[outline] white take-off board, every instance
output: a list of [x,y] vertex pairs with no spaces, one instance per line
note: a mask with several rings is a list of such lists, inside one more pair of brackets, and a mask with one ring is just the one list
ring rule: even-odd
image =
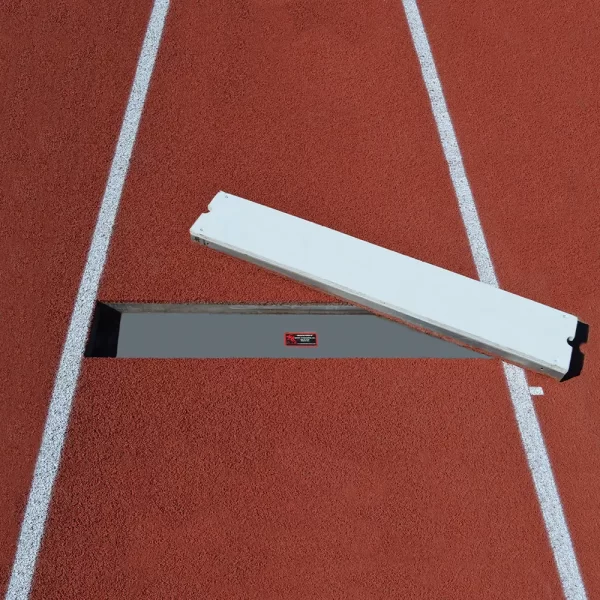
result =
[[466,277],[291,215],[227,193],[219,192],[209,204],[208,211],[200,216],[190,230],[192,240],[282,274],[351,302],[425,330],[561,380],[569,369],[573,348],[567,342],[575,337],[578,320],[575,316]]

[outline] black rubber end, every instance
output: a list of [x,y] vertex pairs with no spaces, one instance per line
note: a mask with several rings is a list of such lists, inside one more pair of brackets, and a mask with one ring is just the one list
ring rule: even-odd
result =
[[581,374],[584,362],[584,355],[581,351],[580,346],[588,341],[589,329],[589,325],[580,321],[578,321],[574,338],[572,341],[567,340],[568,344],[574,349],[571,356],[571,361],[567,372],[560,381],[563,382],[578,376]]
[[113,358],[117,356],[117,350],[121,317],[121,313],[101,302],[96,302],[93,318],[84,357],[109,357]]

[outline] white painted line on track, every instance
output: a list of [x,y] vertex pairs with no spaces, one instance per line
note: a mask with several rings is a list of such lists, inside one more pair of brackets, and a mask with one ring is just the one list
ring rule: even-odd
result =
[[[504,371],[528,464],[530,469],[564,594],[567,600],[585,600],[587,596],[545,444],[533,403],[525,372],[519,367],[504,363]],[[498,282],[470,186],[429,43],[416,0],[402,0],[411,35],[420,64],[424,81],[430,100],[434,117],[467,234],[472,254],[480,280],[491,285],[498,286]]]
[[529,389],[531,395],[534,396],[540,396],[544,395],[544,391],[542,387],[532,386]]
[[24,600],[29,597],[52,495],[54,483],[57,475],[82,361],[88,331],[120,201],[135,141],[169,6],[169,0],[155,0],[138,61],[135,75],[101,205],[61,356],[28,499],[20,532],[5,600]]

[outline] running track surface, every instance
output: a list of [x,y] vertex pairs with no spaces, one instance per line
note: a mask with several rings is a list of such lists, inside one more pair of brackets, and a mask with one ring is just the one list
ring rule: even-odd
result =
[[[552,6],[540,1],[448,3],[420,0],[418,5],[500,286],[575,314],[593,326],[582,376],[562,384],[528,373],[528,384],[545,390],[533,400],[565,516],[577,568],[560,573],[569,539],[555,546],[536,491],[500,361],[258,360],[153,361],[84,359],[31,590],[31,598],[600,598],[600,452],[596,324],[600,225],[596,194],[600,137],[596,83],[599,17],[591,1]],[[205,5],[183,0],[169,7],[98,295],[104,301],[266,303],[333,302],[337,300],[237,260],[191,244],[187,230],[220,188],[470,276],[478,277],[409,24],[412,2],[290,2],[263,0]],[[30,7],[7,2],[2,9],[3,81],[0,328],[4,345],[0,412],[0,589],[7,590],[56,372],[152,8],[150,1],[126,7],[116,2]]]

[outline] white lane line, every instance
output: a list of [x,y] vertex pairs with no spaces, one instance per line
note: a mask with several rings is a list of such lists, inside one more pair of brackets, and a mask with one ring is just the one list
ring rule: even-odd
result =
[[[527,460],[532,476],[538,499],[564,593],[567,600],[583,600],[587,598],[585,589],[545,444],[536,414],[525,373],[521,368],[504,363],[504,371]],[[480,280],[494,286],[499,285],[464,166],[458,143],[450,117],[435,64],[416,0],[402,0],[403,6],[430,100],[434,117],[467,234],[472,254]]]
[[155,0],[143,43],[114,156],[70,322],[55,381],[36,465],[18,541],[17,548],[5,600],[26,600],[30,592],[38,556],[67,430],[72,404],[76,389],[89,326],[126,177],[169,5],[169,0]]
[[544,391],[542,387],[532,386],[529,389],[531,395],[534,396],[540,396],[544,395]]

